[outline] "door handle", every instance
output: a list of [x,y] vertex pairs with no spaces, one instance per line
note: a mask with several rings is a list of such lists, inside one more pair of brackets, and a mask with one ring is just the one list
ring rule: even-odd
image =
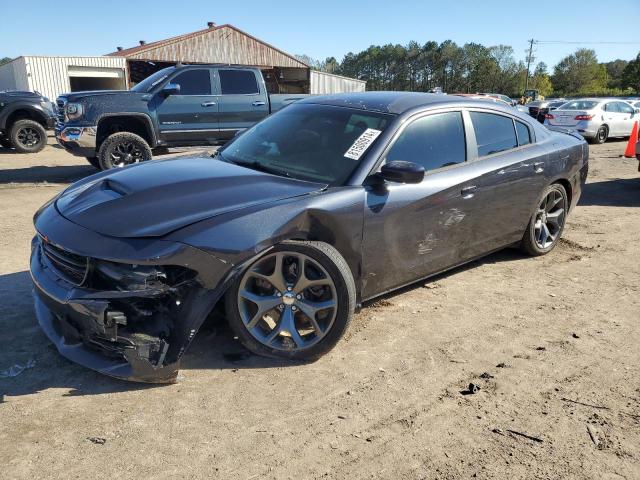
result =
[[464,199],[468,199],[473,198],[474,195],[478,187],[474,186],[470,186],[462,188],[461,192],[463,200]]
[[535,173],[542,173],[544,170],[544,162],[536,162],[533,164]]
[[216,104],[216,102],[211,101],[209,102],[205,102],[201,103],[201,106],[204,107],[208,107],[215,106]]
[[254,101],[252,104],[252,105],[257,107],[258,106],[264,106],[266,103],[263,101]]

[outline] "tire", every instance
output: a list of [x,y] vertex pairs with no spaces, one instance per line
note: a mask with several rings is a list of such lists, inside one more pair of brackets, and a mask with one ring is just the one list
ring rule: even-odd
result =
[[[233,281],[225,296],[226,315],[231,329],[246,348],[256,354],[269,357],[308,361],[317,359],[332,349],[347,330],[355,308],[355,284],[350,270],[345,260],[336,249],[326,243],[311,241],[287,241],[279,244],[254,261]],[[274,264],[269,277],[276,279],[276,267],[279,257],[282,266],[280,280],[267,281],[263,271],[256,276],[256,272],[265,265]],[[297,273],[292,277],[286,277],[299,268],[300,258],[304,258],[305,273],[301,281],[317,283],[295,290],[301,279]],[[268,305],[260,309],[258,303],[248,300],[247,296],[258,299]],[[260,288],[269,293],[262,296],[258,293],[248,292],[251,288]],[[295,332],[295,336],[285,329],[288,317]],[[313,324],[309,315],[310,310],[314,318]],[[255,326],[248,326],[257,318]],[[321,305],[332,305],[322,309]]]
[[[568,212],[568,197],[565,188],[559,184],[553,184],[544,189],[536,208],[536,212],[532,216],[523,237],[521,244],[521,250],[532,256],[539,256],[549,253],[556,246],[562,235]],[[546,227],[546,235],[544,230]]]
[[35,153],[43,150],[47,143],[47,136],[45,128],[36,121],[28,119],[22,119],[15,122],[9,130],[9,140],[18,153]]
[[601,144],[605,143],[608,138],[608,135],[609,131],[607,126],[604,125],[600,127],[596,133],[595,137],[592,138],[590,143],[597,144]]
[[0,146],[1,146],[8,149],[14,148],[9,138],[4,137],[0,137]]
[[101,169],[100,164],[98,158],[99,157],[85,157],[89,164],[90,164],[97,169]]
[[128,132],[119,132],[111,135],[104,140],[98,151],[98,160],[100,169],[105,170],[121,167],[149,160],[152,158],[151,148],[143,138],[135,134]]

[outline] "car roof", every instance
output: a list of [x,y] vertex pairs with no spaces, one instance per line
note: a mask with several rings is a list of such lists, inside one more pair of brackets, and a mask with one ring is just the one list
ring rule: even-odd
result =
[[410,92],[377,91],[375,92],[363,92],[313,96],[301,100],[295,103],[317,104],[353,108],[375,112],[395,114],[402,114],[418,107],[478,104],[503,107],[498,103],[492,100],[471,99],[456,95],[450,95]]

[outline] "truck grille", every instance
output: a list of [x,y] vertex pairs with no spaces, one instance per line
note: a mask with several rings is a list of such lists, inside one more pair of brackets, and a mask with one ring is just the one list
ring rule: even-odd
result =
[[41,238],[41,249],[43,256],[62,278],[77,286],[81,285],[86,279],[89,269],[89,258],[74,254],[67,251],[52,244]]
[[57,105],[57,119],[56,130],[60,130],[64,127],[65,119],[64,115],[66,103],[67,103],[64,99],[60,98],[58,98],[56,103]]

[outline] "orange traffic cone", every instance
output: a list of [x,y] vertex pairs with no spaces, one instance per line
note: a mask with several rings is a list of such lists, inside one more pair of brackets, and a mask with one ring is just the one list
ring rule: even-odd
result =
[[623,157],[630,158],[635,158],[636,144],[638,141],[638,121],[636,121],[632,129],[630,138]]

